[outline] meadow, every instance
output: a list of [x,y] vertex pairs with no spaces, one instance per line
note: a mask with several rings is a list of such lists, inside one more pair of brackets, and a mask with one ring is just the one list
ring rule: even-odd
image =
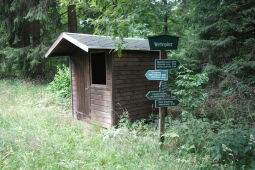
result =
[[125,128],[106,130],[94,125],[89,125],[83,122],[77,121],[72,118],[69,100],[57,97],[56,95],[49,91],[46,85],[37,85],[29,82],[17,80],[0,80],[0,169],[169,169],[199,169],[202,163],[197,161],[196,157],[190,156],[182,156],[168,150],[160,150],[158,140],[156,135],[140,135]]

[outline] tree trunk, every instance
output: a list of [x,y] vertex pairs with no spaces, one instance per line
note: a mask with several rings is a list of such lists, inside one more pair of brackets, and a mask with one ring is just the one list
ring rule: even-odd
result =
[[30,31],[32,38],[33,46],[35,46],[39,44],[40,42],[40,38],[41,38],[40,34],[40,30],[41,26],[40,21],[32,21],[30,24]]
[[[167,26],[168,20],[168,11],[169,10],[165,9],[164,20],[164,30],[163,30],[165,35],[169,34],[168,33],[168,24]],[[163,1],[165,8],[167,5],[167,0],[165,0]]]
[[[68,8],[68,31],[72,33],[76,33],[77,31],[77,24],[76,11],[76,7],[73,3],[72,5],[69,5]],[[70,57],[68,57],[66,63],[67,61],[66,65],[69,66],[69,67],[71,71]]]
[[25,47],[30,45],[30,38],[29,34],[30,30],[29,26],[30,28],[30,23],[26,21],[24,21],[23,23],[22,21],[20,28],[21,26],[21,35],[20,35],[21,37],[21,41],[18,46],[21,47]]
[[77,25],[76,10],[76,6],[74,5],[69,5],[68,8],[68,31],[73,33],[77,32]]
[[[41,39],[40,33],[41,25],[39,20],[35,20],[31,22],[30,25],[30,31],[32,38],[33,46],[35,46],[39,44],[40,42],[40,37]],[[39,4],[39,0],[35,0],[34,3],[35,3],[34,6],[38,6]]]

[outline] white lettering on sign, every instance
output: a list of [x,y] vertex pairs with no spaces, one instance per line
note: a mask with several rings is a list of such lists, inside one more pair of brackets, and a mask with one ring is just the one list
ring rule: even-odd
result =
[[155,47],[172,47],[173,45],[173,43],[168,43],[170,42],[165,43],[161,42],[154,42]]
[[176,104],[172,101],[166,101],[162,100],[164,101],[159,101],[159,104],[162,106],[174,106]]
[[157,64],[156,62],[157,66],[157,67],[161,67],[159,66],[166,67],[173,68],[177,67],[177,62],[173,60],[169,61],[163,60],[157,60]]
[[167,78],[167,74],[161,74],[161,72],[153,72],[148,74],[150,75],[148,76],[154,77],[152,78],[160,79],[161,78],[166,79]]

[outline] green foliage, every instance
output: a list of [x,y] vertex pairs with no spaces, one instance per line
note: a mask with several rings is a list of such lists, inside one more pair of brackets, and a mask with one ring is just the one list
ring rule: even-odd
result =
[[56,37],[55,36],[57,29],[60,28],[59,19],[60,21],[56,4],[54,1],[38,1],[40,0],[32,1],[31,0],[25,1],[15,0],[11,1],[4,0],[0,2],[0,8],[5,10],[0,10],[0,33],[4,35],[0,39],[0,64],[1,68],[0,73],[0,77],[6,77],[10,76],[27,78],[40,79],[44,79],[49,76],[48,73],[52,68],[45,67],[46,61],[44,55],[49,47],[52,40],[52,36]]
[[2,50],[2,54],[0,51],[0,55],[2,55],[2,62],[0,62],[1,69],[0,72],[0,77],[13,76],[21,77],[25,78],[27,77],[38,78],[38,76],[48,75],[47,74],[48,70],[47,71],[42,68],[45,68],[45,62],[44,55],[48,48],[48,46],[43,45],[45,44],[41,44],[31,50],[29,47],[19,48],[7,48]]
[[[254,133],[255,107],[254,98],[255,94],[254,33],[255,4],[253,0],[228,0],[220,1],[216,0],[204,1],[198,0],[168,1],[145,0],[141,1],[133,0],[92,0],[86,1],[74,0],[70,1],[64,0],[54,1],[42,0],[38,1],[2,0],[0,4],[0,69],[0,77],[29,77],[36,78],[40,76],[44,79],[55,72],[56,63],[65,63],[65,59],[44,59],[44,54],[59,33],[66,30],[67,16],[67,6],[75,2],[77,12],[79,32],[124,37],[143,37],[160,34],[167,25],[169,34],[181,36],[178,50],[171,52],[170,56],[181,60],[182,66],[171,74],[171,84],[173,95],[182,102],[178,108],[182,114],[181,119],[173,121],[169,116],[166,120],[167,126],[165,134],[167,141],[164,152],[158,151],[157,136],[154,129],[157,122],[155,118],[151,120],[131,121],[126,110],[120,120],[120,129],[113,129],[92,139],[90,135],[84,137],[81,126],[72,124],[70,120],[63,122],[55,120],[56,108],[62,113],[62,108],[55,107],[55,100],[48,96],[47,101],[41,93],[42,89],[38,90],[32,85],[23,87],[35,89],[36,93],[27,94],[25,102],[28,107],[21,109],[20,103],[24,103],[24,98],[18,98],[11,95],[22,96],[26,88],[19,88],[21,82],[5,82],[0,91],[0,106],[0,131],[7,134],[0,133],[0,144],[4,150],[0,149],[0,168],[15,169],[22,167],[26,169],[50,168],[56,169],[71,168],[75,169],[94,168],[111,169],[115,168],[126,169],[169,169],[169,167],[179,169],[213,169],[222,168],[243,169],[254,168]],[[68,68],[59,66],[58,73],[49,88],[63,97],[70,97],[70,78]],[[125,44],[118,44],[118,51],[121,56],[121,50]],[[168,163],[173,162],[178,165],[184,164],[183,168]],[[90,151],[83,146],[93,146]],[[17,90],[7,89],[9,85]],[[67,122],[71,129],[65,129]],[[168,16],[168,21],[164,21],[164,16]],[[49,121],[39,121],[48,117]],[[2,113],[10,113],[10,109],[12,114],[3,115]],[[11,107],[5,107],[7,102]],[[173,153],[178,157],[172,158]],[[37,141],[31,143],[32,138]]]
[[[21,76],[22,73],[19,72],[23,72],[20,70],[23,70],[23,66],[22,66],[17,63],[21,63],[23,59],[24,61],[22,62],[26,62],[26,60],[24,56],[28,50],[28,49],[25,48],[19,49],[8,48],[1,51],[0,56],[1,54],[1,61],[0,65],[1,65],[0,75],[1,77],[12,76]],[[19,57],[18,59],[16,56],[23,56],[23,58]]]
[[[239,169],[247,169],[255,167],[254,157],[255,141],[255,131],[252,125],[239,123],[238,124],[227,117],[223,120],[210,122],[207,118],[199,119],[189,116],[189,118],[184,121],[174,120],[167,116],[165,120],[166,128],[166,132],[164,135],[166,139],[164,146],[164,150],[168,150],[178,156],[180,155],[189,157],[190,156],[196,157],[199,161],[204,162],[199,165],[199,168],[214,169],[226,168]],[[131,121],[126,111],[121,118],[119,128],[107,132],[107,138],[112,138],[114,139],[119,138],[123,140],[131,133],[139,137],[146,136],[154,136],[158,139],[158,132],[154,129],[157,123],[157,118],[153,116],[152,120],[148,125],[148,120],[144,120]],[[128,137],[129,140],[132,140],[132,137]]]
[[167,122],[168,124],[167,132],[165,135],[170,145],[177,147],[172,150],[178,150],[181,154],[188,153],[201,154],[211,160],[215,167],[220,167],[225,165],[223,164],[230,164],[234,166],[238,169],[242,168],[246,169],[255,167],[254,153],[255,145],[255,140],[254,138],[255,132],[253,128],[249,126],[244,126],[232,124],[231,122],[225,122],[225,124],[218,122],[211,123],[205,120],[191,118],[185,122],[173,121]]
[[57,68],[57,72],[53,80],[49,85],[49,89],[51,90],[62,97],[69,98],[70,96],[71,91],[70,86],[71,88],[70,79],[70,73],[69,68],[63,65],[60,67],[59,65]]
[[187,4],[191,12],[186,16],[193,31],[198,38],[191,40],[188,42],[192,48],[186,52],[187,56],[197,59],[199,65],[209,64],[211,66],[215,67],[220,77],[214,78],[217,76],[209,75],[209,76],[217,86],[229,73],[241,80],[245,82],[247,78],[251,76],[251,72],[254,72],[254,46],[252,45],[254,41],[254,34],[252,30],[254,30],[254,3],[252,0],[236,1],[229,0],[225,1],[221,1],[213,0],[209,2],[196,0],[190,0]]
[[120,118],[118,124],[119,127],[125,127],[130,128],[130,127],[132,123],[131,119],[129,118],[128,111],[124,111],[123,111],[121,116],[120,114]]
[[163,33],[163,27],[168,26],[172,30],[173,27],[170,26],[175,19],[169,20],[166,23],[164,20],[164,16],[170,14],[178,4],[177,1],[165,1],[154,1],[146,0],[142,1],[128,0],[117,1],[105,0],[104,1],[98,0],[94,0],[90,2],[91,7],[98,11],[102,11],[98,18],[91,19],[93,25],[95,25],[95,29],[96,33],[109,35],[113,36],[128,37],[145,37],[149,35],[155,34],[159,34]]
[[141,133],[141,135],[146,131],[147,131],[154,126],[156,118],[155,115],[151,114],[147,119],[135,120],[131,120],[131,117],[130,119],[128,111],[123,111],[121,115],[120,114],[120,119],[119,119],[117,127],[136,131],[136,133]]
[[113,129],[96,131],[88,126],[84,127],[84,122],[75,121],[69,116],[70,108],[68,100],[61,101],[51,92],[46,90],[45,86],[34,85],[29,82],[8,80],[0,80],[0,162],[0,169],[160,169],[165,170],[174,169],[198,169],[201,162],[191,157],[177,156],[166,151],[161,151],[156,138],[152,136],[139,136],[135,133],[124,129]]
[[181,66],[178,70],[176,79],[175,83],[176,87],[172,91],[174,95],[176,95],[181,104],[183,108],[183,113],[187,113],[188,112],[193,114],[197,114],[196,112],[199,107],[204,103],[208,96],[203,87],[208,81],[208,77],[206,73],[196,74],[191,70],[183,66]]

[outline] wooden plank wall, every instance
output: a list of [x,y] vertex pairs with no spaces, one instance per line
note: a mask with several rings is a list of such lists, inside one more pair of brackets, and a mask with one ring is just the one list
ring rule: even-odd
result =
[[111,114],[112,112],[112,74],[111,57],[108,51],[98,51],[94,50],[91,52],[105,52],[106,54],[106,85],[96,85],[92,84],[90,88],[91,88],[90,93],[91,91],[91,120],[92,122],[103,126],[104,127],[108,128],[112,126]]
[[[151,90],[158,90],[158,81],[150,81],[145,78],[145,74],[147,70],[154,69],[154,59],[158,58],[158,52],[127,51],[123,51],[123,55],[119,58],[115,53],[111,55],[106,50],[107,58],[106,56],[107,81],[106,85],[95,85],[90,83],[91,76],[90,59],[88,53],[82,52],[84,53],[79,52],[71,57],[71,65],[72,73],[71,77],[72,81],[72,93],[73,111],[76,115],[78,119],[86,119],[91,122],[101,125],[108,128],[115,124],[123,110],[123,109],[128,111],[131,118],[136,119],[147,117],[153,110],[152,106],[153,102],[144,97],[146,93]],[[82,115],[77,115],[78,112]]]
[[150,81],[146,79],[145,74],[147,70],[154,70],[154,60],[160,56],[158,52],[133,51],[123,51],[123,56],[119,57],[115,54],[113,58],[113,100],[114,104],[113,105],[114,109],[115,125],[120,116],[118,115],[122,114],[123,109],[128,111],[131,119],[138,119],[147,117],[151,113],[153,112],[153,101],[148,100],[145,96],[148,91],[153,90],[158,90],[158,86],[159,82],[157,81]]
[[77,53],[73,54],[70,58],[71,67],[72,95],[72,105],[73,115],[78,119],[83,119],[90,116],[90,97],[88,89],[89,84],[88,79],[89,81],[88,62],[88,58],[89,60],[88,54],[82,51],[78,51]]

